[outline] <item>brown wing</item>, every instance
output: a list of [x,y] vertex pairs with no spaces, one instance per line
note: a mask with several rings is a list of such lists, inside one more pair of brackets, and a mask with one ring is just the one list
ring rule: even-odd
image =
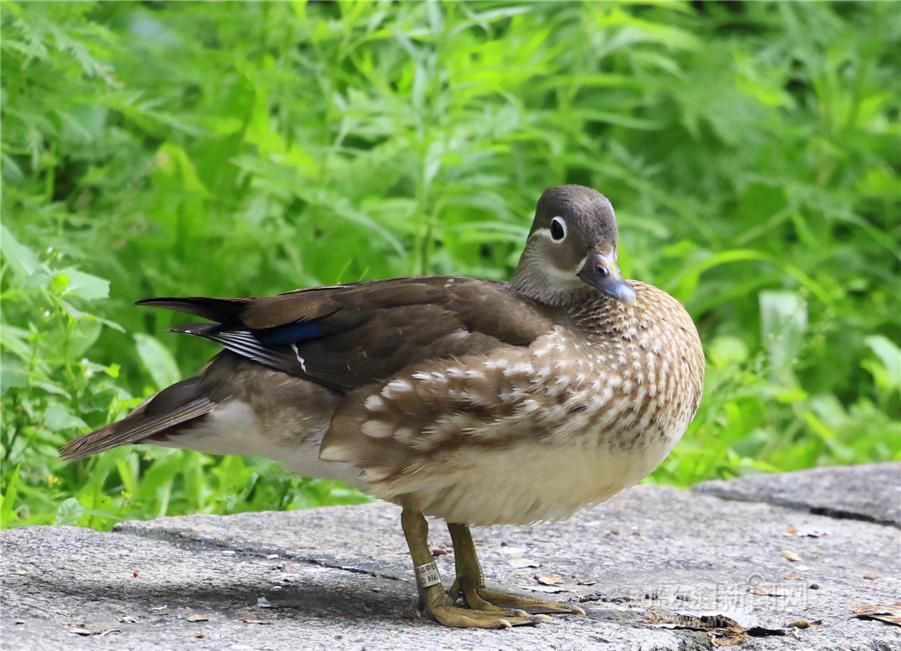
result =
[[184,298],[150,299],[139,304],[158,306],[196,314],[217,322],[177,327],[173,330],[217,341],[229,351],[269,367],[344,391],[388,378],[406,366],[426,360],[484,353],[503,345],[526,346],[553,327],[553,323],[534,306],[508,290],[504,284],[456,277],[400,278],[355,285],[312,288],[269,297],[242,299]]

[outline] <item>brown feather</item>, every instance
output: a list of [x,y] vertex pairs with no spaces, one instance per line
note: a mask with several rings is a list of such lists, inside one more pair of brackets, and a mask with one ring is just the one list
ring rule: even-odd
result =
[[241,312],[252,299],[244,298],[178,297],[161,297],[139,300],[134,304],[142,306],[158,307],[191,314],[212,320],[221,323],[229,323],[237,320]]
[[[141,303],[184,311],[216,320],[221,326],[203,324],[177,327],[173,330],[210,339],[236,354],[269,367],[344,392],[390,377],[408,365],[431,359],[485,353],[503,345],[526,346],[555,326],[539,305],[511,291],[505,284],[475,279],[452,277],[397,278],[363,284],[313,288],[267,297],[239,299],[174,298],[152,299]],[[315,325],[317,335],[278,345],[265,343],[280,328],[307,323]]]
[[146,402],[124,419],[108,425],[71,441],[61,449],[60,454],[63,459],[69,461],[79,459],[123,445],[136,443],[171,430],[205,415],[216,404],[201,392],[200,379],[195,377],[177,383],[163,390]]

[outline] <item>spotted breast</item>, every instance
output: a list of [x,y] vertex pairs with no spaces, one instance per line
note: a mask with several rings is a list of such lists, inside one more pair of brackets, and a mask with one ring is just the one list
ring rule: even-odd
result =
[[703,353],[693,322],[679,303],[654,286],[633,282],[636,304],[626,307],[604,296],[590,297],[566,320],[526,348],[504,347],[485,354],[414,364],[384,383],[355,392],[336,412],[322,448],[321,459],[359,466],[368,490],[379,497],[412,506],[450,521],[489,524],[508,522],[522,523],[566,517],[583,504],[601,501],[644,477],[661,462],[685,431],[698,406],[702,391]]

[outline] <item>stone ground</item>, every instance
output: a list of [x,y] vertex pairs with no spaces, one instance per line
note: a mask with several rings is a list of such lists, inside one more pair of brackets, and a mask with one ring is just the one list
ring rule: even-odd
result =
[[[385,504],[226,516],[193,516],[124,523],[109,534],[69,527],[31,527],[0,532],[2,595],[0,638],[4,649],[84,649],[704,649],[731,644],[743,649],[901,649],[901,627],[878,620],[854,618],[854,608],[867,605],[889,606],[901,598],[901,464],[881,464],[704,483],[687,492],[651,486],[637,486],[562,523],[474,530],[489,584],[581,604],[588,616],[559,617],[538,627],[495,631],[447,629],[415,616],[415,586],[399,523],[399,509]],[[447,583],[452,567],[449,537],[440,522],[432,523],[432,546]]]

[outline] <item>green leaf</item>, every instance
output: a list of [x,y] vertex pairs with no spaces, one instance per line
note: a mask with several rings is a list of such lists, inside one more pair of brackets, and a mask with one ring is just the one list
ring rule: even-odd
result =
[[719,367],[724,367],[744,362],[748,356],[748,349],[745,343],[741,339],[731,336],[720,336],[715,339],[711,345],[709,353],[712,363]]
[[4,528],[13,526],[19,519],[15,509],[16,502],[21,481],[21,465],[17,465],[16,467],[6,473],[4,478],[6,482],[5,491],[0,492],[0,527]]
[[[60,275],[67,278],[68,282],[63,288],[62,294],[76,296],[88,300],[97,300],[109,297],[109,290],[110,282],[104,279],[78,270],[73,268],[67,268],[60,271]],[[58,276],[54,278],[54,283],[56,280]]]
[[887,338],[881,335],[873,335],[864,339],[866,343],[879,359],[884,369],[884,382],[889,389],[901,389],[901,349],[893,342]]
[[87,314],[83,317],[77,320],[70,334],[68,345],[68,353],[73,357],[80,357],[90,349],[97,341],[100,336],[102,329],[101,321],[90,318]]
[[23,279],[30,277],[35,271],[39,265],[37,258],[33,252],[27,247],[18,242],[17,240],[5,226],[0,225],[0,251],[14,273]]
[[64,500],[58,507],[56,513],[56,524],[73,526],[78,525],[81,517],[85,514],[86,510],[77,498],[71,497]]
[[77,429],[86,431],[90,429],[84,421],[70,413],[66,407],[59,403],[53,402],[45,409],[43,419],[44,425],[54,432],[64,430]]
[[30,334],[27,330],[5,323],[0,323],[0,346],[12,353],[24,361],[28,361],[33,353],[32,346],[28,340]]
[[27,370],[21,364],[21,362],[17,359],[5,355],[0,358],[0,395],[4,394],[11,388],[20,388],[29,386]]
[[149,335],[139,333],[134,336],[138,355],[145,369],[150,375],[157,388],[163,388],[178,381],[181,377],[178,367],[170,351],[155,338]]
[[761,319],[761,337],[769,359],[771,372],[778,378],[784,380],[791,376],[795,356],[800,352],[807,323],[807,305],[795,292],[778,291],[762,291],[759,296]]

